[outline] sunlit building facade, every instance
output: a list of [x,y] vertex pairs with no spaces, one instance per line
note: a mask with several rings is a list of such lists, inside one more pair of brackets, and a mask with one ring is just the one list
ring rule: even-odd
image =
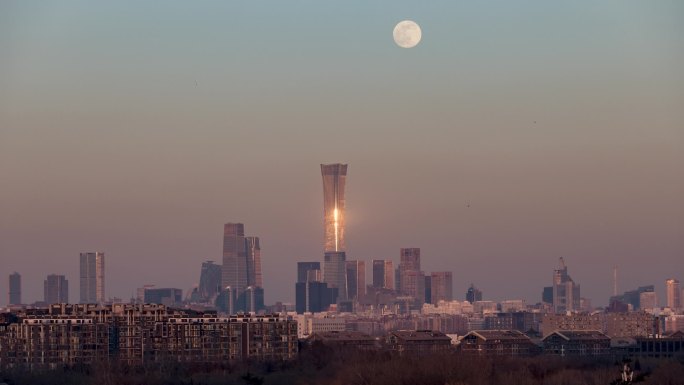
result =
[[105,303],[105,256],[103,252],[87,252],[85,253],[80,253],[80,303]]
[[347,169],[347,164],[321,164],[321,170],[323,181],[324,203],[324,252],[336,252],[345,251],[345,188]]
[[377,288],[381,288],[393,290],[395,288],[394,281],[394,272],[393,261],[389,260],[373,260],[373,287]]
[[366,286],[365,261],[353,260],[351,261],[346,261],[347,287],[348,291],[347,295],[348,299],[357,299],[362,297],[366,292]]
[[347,169],[347,164],[321,164],[321,170],[323,183],[324,203],[324,255],[323,278],[328,287],[338,289],[338,300],[347,300],[345,240],[345,188]]
[[245,237],[246,247],[248,286],[263,287],[261,264],[261,253],[259,237]]
[[680,295],[681,293],[680,284],[679,280],[675,279],[666,279],[666,293],[667,307],[673,309],[677,309],[682,306],[681,301]]

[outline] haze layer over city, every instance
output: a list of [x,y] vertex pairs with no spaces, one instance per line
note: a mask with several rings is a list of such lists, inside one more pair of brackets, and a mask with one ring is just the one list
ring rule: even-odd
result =
[[[0,286],[7,289],[10,272],[21,272],[24,303],[41,300],[47,274],[64,274],[70,281],[70,298],[78,298],[79,252],[101,251],[107,254],[107,296],[129,300],[145,283],[188,290],[197,285],[203,260],[222,261],[223,224],[243,222],[249,234],[260,236],[265,303],[295,301],[296,262],[323,259],[323,201],[320,164],[346,163],[346,248],[347,260],[399,259],[399,248],[420,247],[425,271],[453,271],[454,298],[462,298],[471,281],[491,300],[522,298],[531,303],[540,301],[542,288],[549,285],[561,256],[593,305],[605,306],[613,290],[613,268],[618,265],[619,292],[653,283],[663,299],[665,278],[684,278],[684,24],[684,4],[676,1],[653,4],[627,1],[554,3],[358,2],[268,2],[142,3],[125,1],[105,4],[5,2],[0,6]],[[397,48],[391,33],[396,22],[410,18],[422,26],[422,42],[412,49]]]

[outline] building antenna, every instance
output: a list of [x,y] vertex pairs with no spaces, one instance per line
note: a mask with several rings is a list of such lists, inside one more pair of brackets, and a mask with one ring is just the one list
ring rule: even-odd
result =
[[616,264],[613,268],[613,296],[617,296],[618,294],[618,285],[617,281],[618,273],[618,268]]

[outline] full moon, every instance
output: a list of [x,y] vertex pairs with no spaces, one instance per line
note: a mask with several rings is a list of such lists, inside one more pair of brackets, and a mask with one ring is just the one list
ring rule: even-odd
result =
[[393,36],[395,43],[399,46],[403,48],[411,48],[416,46],[420,42],[422,35],[421,29],[418,24],[410,20],[405,20],[398,23],[394,28],[393,32]]

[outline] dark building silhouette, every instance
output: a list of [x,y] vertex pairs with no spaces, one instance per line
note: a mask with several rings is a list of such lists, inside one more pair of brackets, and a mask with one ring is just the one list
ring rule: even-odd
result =
[[21,275],[15,271],[14,273],[9,275],[9,305],[17,305],[21,304]]
[[552,304],[553,302],[553,286],[543,287],[542,298],[542,302],[545,303]]
[[468,302],[473,303],[477,301],[482,301],[483,295],[482,297],[482,293],[483,292],[478,289],[471,282],[471,284],[466,293],[466,298],[465,298]]
[[255,286],[249,286],[243,293],[244,299],[240,301],[244,301],[244,310],[247,312],[252,312],[257,313],[262,311],[265,309],[264,300],[264,292],[263,288]]
[[182,301],[182,290],[175,288],[147,288],[144,292],[144,302],[147,304],[160,304],[168,306],[174,306],[180,304]]
[[52,274],[47,276],[46,280],[44,282],[44,300],[47,304],[62,303],[69,303],[68,294],[68,282],[64,275],[58,275]]
[[200,299],[203,302],[212,301],[218,294],[221,290],[221,277],[222,269],[221,265],[216,264],[212,261],[207,261],[202,264],[199,286],[198,290]]
[[633,310],[640,310],[641,308],[640,298],[642,293],[654,292],[654,285],[647,285],[636,288],[637,289],[624,292],[622,295],[614,296],[610,297],[609,303],[620,302],[626,305],[632,305]]
[[321,270],[320,262],[297,262],[297,282],[307,282],[307,275],[310,270]]
[[300,282],[296,283],[296,309],[297,313],[301,314],[305,312],[319,312],[327,310],[330,305],[336,303],[338,299],[338,288],[329,288],[327,284],[328,283],[311,281],[309,282]]
[[424,283],[425,291],[425,303],[433,303],[432,296],[432,285],[433,279],[432,281],[432,276],[425,276],[425,285]]

